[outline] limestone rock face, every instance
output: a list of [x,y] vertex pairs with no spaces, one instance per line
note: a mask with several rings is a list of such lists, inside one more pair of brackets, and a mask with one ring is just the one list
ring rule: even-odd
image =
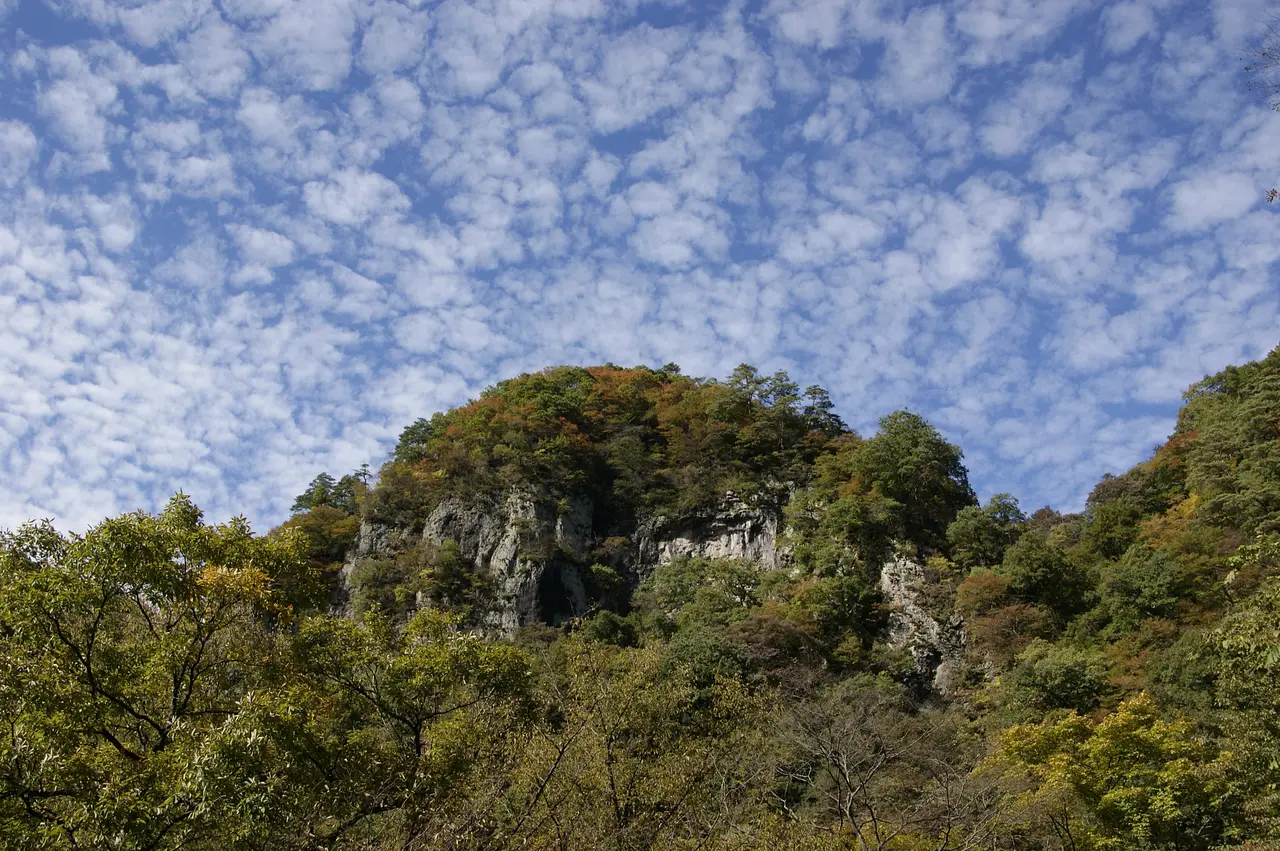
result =
[[963,618],[953,611],[942,617],[935,616],[922,603],[927,586],[938,581],[930,577],[927,569],[914,561],[896,556],[882,567],[880,578],[880,590],[892,607],[889,623],[889,643],[891,647],[908,650],[914,659],[916,680],[922,691],[931,691],[944,696],[951,694],[957,685],[956,679],[965,655],[966,641]]
[[656,567],[678,558],[737,559],[757,562],[763,571],[780,567],[783,554],[779,551],[780,512],[776,509],[751,507],[731,498],[717,510],[698,516],[674,519],[657,517],[644,524],[636,535],[632,569],[638,580],[647,577]]
[[[497,610],[489,627],[507,635],[524,625],[538,622],[556,624],[585,613],[590,606],[583,572],[592,562],[592,550],[615,531],[595,528],[591,499],[554,500],[527,490],[513,490],[496,500],[447,497],[426,517],[420,537],[365,521],[343,570],[348,583],[357,564],[363,559],[389,559],[420,542],[436,545],[453,540],[464,557],[493,581],[498,597]],[[780,565],[778,539],[781,512],[775,509],[750,507],[730,497],[720,509],[689,518],[655,517],[641,523],[631,538],[631,546],[613,556],[609,565],[632,588],[659,566],[679,557],[726,558],[756,561],[766,570]]]
[[[680,557],[753,561],[764,571],[785,567],[789,554],[780,543],[783,521],[780,507],[751,506],[729,495],[719,507],[693,516],[647,518],[631,533],[629,547],[611,548],[607,556],[597,549],[605,539],[618,536],[617,529],[597,528],[592,501],[585,497],[555,500],[533,491],[516,489],[500,497],[447,497],[426,517],[420,535],[369,522],[363,523],[343,570],[347,582],[358,563],[366,559],[391,559],[421,542],[435,546],[452,540],[476,571],[488,576],[497,592],[497,607],[487,627],[505,635],[531,623],[558,624],[587,612],[592,604],[584,577],[595,559],[603,559],[632,590],[658,567]],[[896,556],[882,567],[878,586],[891,608],[888,639],[890,646],[908,651],[914,660],[916,685],[921,693],[949,695],[956,687],[967,644],[962,617],[928,599],[938,579],[916,561]]]
[[588,601],[580,571],[591,540],[591,505],[589,500],[551,501],[528,491],[512,490],[498,501],[484,500],[467,501],[456,497],[446,498],[426,517],[420,539],[378,524],[363,523],[356,543],[343,570],[348,579],[358,560],[369,558],[389,558],[420,541],[431,546],[453,540],[462,555],[494,583],[498,603],[490,628],[509,634],[519,627],[534,622],[558,623],[587,611]]
[[348,576],[356,563],[362,559],[384,558],[404,548],[408,540],[406,535],[385,525],[364,520],[361,524],[354,545],[347,555],[343,568],[344,576]]
[[[463,556],[492,581],[499,599],[488,628],[507,635],[530,623],[558,624],[587,612],[591,604],[584,578],[595,548],[615,531],[595,528],[591,499],[581,497],[556,501],[528,490],[511,490],[499,499],[447,497],[426,517],[420,536],[365,521],[343,570],[347,578],[362,559],[389,559],[420,542],[435,546],[453,540]],[[719,508],[698,515],[673,518],[659,516],[643,521],[631,536],[631,546],[614,552],[609,565],[633,589],[659,566],[681,557],[754,561],[765,571],[785,566],[788,554],[780,544],[782,518],[780,508],[750,506],[729,496]],[[940,613],[927,601],[929,586],[937,581],[923,565],[896,556],[881,568],[880,590],[891,607],[888,638],[890,646],[907,650],[914,660],[918,690],[947,696],[954,689],[966,647],[963,618],[953,612]]]

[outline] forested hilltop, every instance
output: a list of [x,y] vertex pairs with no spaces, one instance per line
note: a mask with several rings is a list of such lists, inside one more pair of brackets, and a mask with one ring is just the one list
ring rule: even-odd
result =
[[0,536],[0,843],[2,848],[373,849],[1157,849],[1280,849],[1280,348],[1261,361],[1230,368],[1189,388],[1172,437],[1141,465],[1098,482],[1081,514],[1025,510],[1007,493],[978,504],[959,450],[917,414],[891,413],[869,437],[847,429],[824,391],[743,367],[723,381],[684,377],[678,368],[557,367],[497,384],[468,405],[409,425],[382,470],[317,476],[282,526],[256,538],[242,519],[211,526],[181,493],[160,514],[113,517],[79,537],[36,522]]

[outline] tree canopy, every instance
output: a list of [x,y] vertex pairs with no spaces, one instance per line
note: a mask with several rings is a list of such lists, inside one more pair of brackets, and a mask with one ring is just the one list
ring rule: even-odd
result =
[[[674,368],[559,367],[498,384],[467,405],[411,425],[379,475],[316,476],[282,526],[258,537],[242,518],[211,525],[182,493],[157,514],[126,513],[75,536],[37,522],[0,534],[0,847],[203,849],[753,849],[1258,851],[1280,846],[1280,704],[1274,682],[1280,669],[1280,400],[1280,353],[1208,377],[1189,389],[1174,434],[1143,463],[1097,483],[1080,513],[1024,512],[1009,493],[978,504],[959,450],[917,414],[894,412],[867,438],[845,427],[824,392],[742,366],[723,382],[690,378]],[[590,607],[578,617],[499,634],[487,617],[502,580],[452,540],[432,540],[420,527],[432,507],[514,487],[537,488],[547,501],[588,493],[599,508],[578,570]],[[776,562],[668,555],[644,576],[623,575],[612,557],[646,521],[711,517],[727,501],[781,514]],[[953,643],[948,685],[922,688],[920,674],[946,631]],[[363,524],[399,547],[367,559],[352,551]],[[917,579],[906,592],[885,584],[887,566]]]

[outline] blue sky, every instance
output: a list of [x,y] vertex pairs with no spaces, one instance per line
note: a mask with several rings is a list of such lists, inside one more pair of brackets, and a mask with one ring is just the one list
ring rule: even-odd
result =
[[403,426],[519,372],[559,363],[680,363],[689,374],[724,376],[742,360],[829,388],[846,420],[863,432],[900,406],[920,411],[962,447],[980,495],[1011,490],[1027,506],[1077,507],[1101,473],[1128,469],[1169,433],[1182,389],[1224,365],[1259,357],[1280,341],[1277,222],[1262,193],[1280,179],[1280,116],[1244,84],[1243,57],[1271,14],[1260,2],[981,0],[934,5],[823,0],[718,4],[534,0],[481,3],[343,0],[0,0],[0,475],[0,526],[47,515],[75,529],[122,510],[154,509],[181,487],[216,519],[243,512],[261,529],[279,521],[310,477],[383,460]]

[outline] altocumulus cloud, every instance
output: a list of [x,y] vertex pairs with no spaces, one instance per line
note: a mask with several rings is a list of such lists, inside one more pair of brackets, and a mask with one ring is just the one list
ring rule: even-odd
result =
[[829,387],[846,419],[863,431],[902,405],[921,411],[964,447],[981,492],[1013,491],[1028,505],[1077,506],[1100,473],[1128,468],[1169,432],[1181,388],[1210,371],[1265,353],[1280,329],[1277,223],[1261,196],[1280,173],[1280,119],[1243,86],[1239,57],[1268,14],[1258,2],[967,0],[937,4],[778,0],[723,4],[588,0],[393,2],[389,0],[0,0],[0,525],[48,515],[80,528],[110,513],[156,506],[181,487],[217,518],[244,511],[261,527],[282,519],[291,498],[321,468],[339,473],[385,456],[405,423],[466,399],[492,380],[558,362],[681,363],[689,373],[723,375],[741,360]]

